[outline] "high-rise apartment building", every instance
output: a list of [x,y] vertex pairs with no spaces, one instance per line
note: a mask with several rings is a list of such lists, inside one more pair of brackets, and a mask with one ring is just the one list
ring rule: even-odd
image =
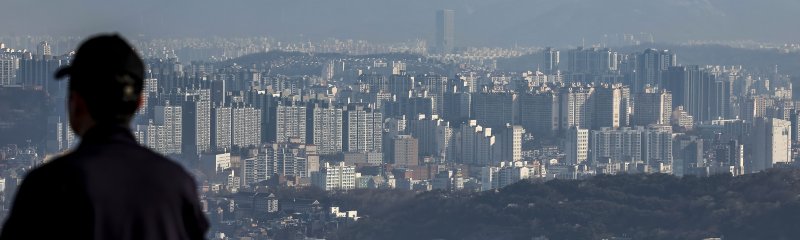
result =
[[560,56],[560,51],[555,49],[551,47],[549,47],[544,50],[544,63],[545,65],[543,69],[542,69],[546,75],[550,75],[555,74],[558,70],[559,72]]
[[330,103],[326,102],[314,102],[307,105],[307,116],[311,118],[307,122],[309,126],[306,127],[307,131],[306,142],[316,145],[319,155],[328,155],[342,152],[343,146],[343,108],[334,106]]
[[630,127],[622,127],[618,129],[604,128],[590,132],[589,141],[590,156],[589,159],[595,162],[640,162],[646,164],[655,164],[662,163],[665,165],[671,165],[673,160],[672,153],[672,131],[670,126],[658,125],[651,125],[646,128],[641,126],[632,128]]
[[381,152],[382,146],[383,124],[383,116],[381,112],[363,104],[349,104],[343,114],[344,118],[343,125],[343,150],[346,152]]
[[592,126],[593,106],[591,99],[594,89],[589,87],[564,87],[559,91],[560,103],[560,129],[565,130],[574,127],[584,128],[588,129]]
[[599,75],[614,72],[618,70],[618,54],[607,48],[603,49],[599,48],[588,48],[578,47],[577,49],[573,49],[568,52],[568,59],[569,63],[568,66],[570,74],[576,74]]
[[513,93],[479,93],[472,95],[472,116],[480,125],[493,128],[498,127],[503,127],[509,124],[515,124],[516,105],[517,95]]
[[301,143],[306,143],[307,131],[307,110],[304,103],[291,101],[279,101],[277,105],[273,108],[274,114],[274,121],[272,121],[268,124],[274,125],[275,132],[273,134],[275,135],[274,142],[288,142],[289,138],[294,138],[292,137],[300,138]]
[[588,159],[589,145],[589,130],[573,127],[567,131],[564,146],[566,157],[566,162],[573,165],[582,164]]
[[672,107],[672,94],[665,91],[653,92],[647,91],[637,94],[634,105],[633,124],[637,126],[646,126],[652,124],[671,125]]
[[0,54],[0,86],[4,86],[15,85],[17,80],[17,71],[19,67],[19,60],[16,56],[3,54]]
[[231,124],[231,143],[233,146],[246,147],[258,147],[261,143],[261,110],[251,107],[237,106],[231,108],[231,115],[232,119]]
[[440,115],[443,113],[444,101],[444,95],[447,85],[447,77],[438,75],[429,75],[424,75],[416,76],[415,80],[419,83],[421,90],[427,93],[427,97],[432,99],[433,105],[432,114]]
[[531,93],[524,93],[519,95],[519,124],[523,126],[527,131],[537,136],[551,136],[559,129],[560,119],[560,100],[558,93],[546,88],[545,90],[538,90]]
[[493,162],[507,162],[522,161],[522,143],[524,135],[526,132],[522,126],[508,124],[507,126],[500,128],[495,128],[494,131],[496,138],[497,145],[494,153]]
[[471,120],[466,124],[462,125],[460,129],[458,130],[456,138],[457,142],[456,149],[457,156],[455,157],[456,162],[467,164],[482,166],[486,166],[493,163],[494,152],[496,147],[496,138],[492,133],[492,128],[485,128],[479,125],[476,120]]
[[231,137],[232,125],[232,113],[230,107],[216,107],[212,109],[211,114],[210,128],[211,132],[210,143],[216,152],[226,152],[230,150],[232,145]]
[[210,91],[206,89],[199,89],[189,91],[181,95],[183,121],[182,125],[183,129],[182,149],[182,153],[187,156],[199,156],[199,154],[211,151],[211,110]]
[[698,122],[704,122],[722,118],[727,118],[730,101],[730,84],[718,83],[716,76],[698,66],[678,66],[668,68],[666,78],[665,89],[673,94],[673,107],[682,106]]
[[318,172],[313,172],[311,175],[313,185],[327,191],[336,190],[344,190],[355,189],[356,175],[355,167],[346,165],[343,161],[336,164],[325,162]]
[[603,85],[594,87],[594,92],[592,97],[594,106],[593,113],[594,115],[592,123],[592,129],[599,129],[604,127],[608,127],[616,129],[623,125],[624,121],[623,120],[627,113],[627,107],[623,98],[623,86],[619,85]]
[[52,56],[52,54],[51,47],[47,41],[41,41],[37,46],[37,54],[41,56]]
[[747,139],[749,144],[745,145],[745,151],[748,156],[745,160],[745,173],[751,173],[759,172],[771,168],[780,163],[788,163],[792,160],[791,143],[791,122],[775,118],[756,118],[749,138]]
[[391,141],[391,149],[386,150],[392,155],[391,162],[398,166],[416,166],[420,164],[419,159],[419,141],[415,138],[410,135],[396,135]]
[[267,174],[270,176],[276,175],[281,176],[310,177],[311,173],[319,171],[319,156],[315,145],[308,145],[300,143],[298,138],[291,138],[289,142],[269,144],[265,146],[264,150],[260,152],[259,158],[263,158],[267,166]]
[[408,120],[406,129],[409,134],[418,140],[419,144],[418,152],[420,156],[427,156],[441,159],[447,161],[447,159],[452,158],[453,152],[454,132],[449,123],[449,122],[439,119],[437,115],[429,116],[421,115],[414,119]]
[[170,105],[168,100],[164,106],[155,106],[154,123],[162,127],[164,132],[158,131],[164,134],[158,134],[156,141],[164,143],[159,145],[159,149],[156,150],[166,155],[171,154],[181,154],[183,135],[183,120],[182,107]]

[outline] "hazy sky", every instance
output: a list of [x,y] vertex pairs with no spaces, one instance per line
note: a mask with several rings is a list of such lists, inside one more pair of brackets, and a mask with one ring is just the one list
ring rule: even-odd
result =
[[127,35],[140,34],[151,36],[261,36],[266,35],[284,39],[317,39],[331,37],[395,42],[420,38],[430,41],[433,37],[435,10],[445,8],[454,9],[456,13],[457,46],[553,45],[557,46],[578,45],[584,37],[588,44],[602,41],[605,34],[611,43],[619,33],[651,32],[658,42],[684,42],[688,40],[752,40],[781,43],[786,42],[797,42],[800,36],[796,22],[800,22],[800,1],[796,0],[556,0],[213,0],[143,0],[131,1],[109,0],[78,0],[62,1],[40,0],[3,0],[0,4],[0,35],[62,35],[81,36],[104,31],[117,31]]

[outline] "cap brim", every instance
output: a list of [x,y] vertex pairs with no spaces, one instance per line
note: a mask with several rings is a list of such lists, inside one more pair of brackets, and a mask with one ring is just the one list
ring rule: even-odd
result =
[[72,71],[70,70],[73,69],[69,66],[65,66],[63,67],[62,67],[58,70],[57,70],[55,74],[55,78],[56,80],[60,80],[67,76],[68,75],[70,75]]

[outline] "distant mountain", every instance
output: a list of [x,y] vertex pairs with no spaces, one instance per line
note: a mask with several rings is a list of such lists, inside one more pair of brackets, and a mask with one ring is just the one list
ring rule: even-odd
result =
[[[770,49],[747,49],[716,45],[697,45],[689,46],[669,44],[648,44],[639,46],[631,46],[619,48],[612,48],[612,50],[622,53],[640,53],[649,48],[663,49],[667,49],[676,54],[679,65],[711,65],[734,66],[742,65],[746,70],[755,73],[772,73],[777,64],[780,73],[796,76],[800,76],[800,53],[785,53]],[[498,69],[506,71],[521,71],[536,70],[537,66],[544,66],[543,53],[538,53],[511,58],[501,59],[498,60]],[[561,63],[566,64],[569,48],[563,48],[561,55]],[[563,65],[562,69],[567,69],[566,65]]]
[[800,170],[771,170],[766,172],[736,177],[721,175],[704,178],[690,177],[679,178],[664,174],[600,176],[587,180],[575,181],[554,180],[547,182],[520,182],[496,191],[469,193],[427,192],[411,197],[400,195],[394,199],[387,192],[377,192],[374,196],[357,191],[358,200],[347,201],[361,203],[365,206],[352,206],[365,218],[340,230],[332,239],[530,239],[543,236],[549,239],[609,239],[613,237],[625,237],[633,239],[700,239],[714,237],[726,239],[796,239],[800,234],[800,229],[795,226],[800,217]]
[[435,10],[446,8],[456,10],[457,45],[468,46],[554,45],[560,46],[601,43],[612,43],[624,33],[649,32],[659,42],[683,42],[689,40],[751,40],[777,42],[793,42],[800,38],[796,25],[800,20],[800,1],[792,0],[752,1],[748,0],[472,0],[424,1],[390,0],[345,0],[339,1],[317,0],[279,1],[249,0],[222,1],[210,0],[171,0],[112,1],[100,0],[50,1],[8,0],[0,8],[0,34],[21,34],[84,35],[101,31],[119,31],[129,35],[140,34],[152,36],[241,36],[266,35],[295,40],[321,39],[330,37],[392,42],[415,39],[433,39]]

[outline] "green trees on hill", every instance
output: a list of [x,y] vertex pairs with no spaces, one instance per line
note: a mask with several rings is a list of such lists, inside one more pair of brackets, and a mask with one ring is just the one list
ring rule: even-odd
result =
[[711,237],[723,237],[727,239],[796,239],[800,232],[796,224],[800,218],[800,170],[772,170],[766,172],[736,177],[721,175],[705,178],[689,177],[679,178],[663,174],[600,176],[580,181],[520,182],[499,190],[477,193],[428,192],[410,196],[406,193],[393,193],[389,191],[363,191],[346,198],[342,195],[331,197],[352,203],[365,218],[338,231],[333,239],[529,239],[542,236],[552,239],[598,239],[616,237],[627,237],[635,239],[699,239]]

